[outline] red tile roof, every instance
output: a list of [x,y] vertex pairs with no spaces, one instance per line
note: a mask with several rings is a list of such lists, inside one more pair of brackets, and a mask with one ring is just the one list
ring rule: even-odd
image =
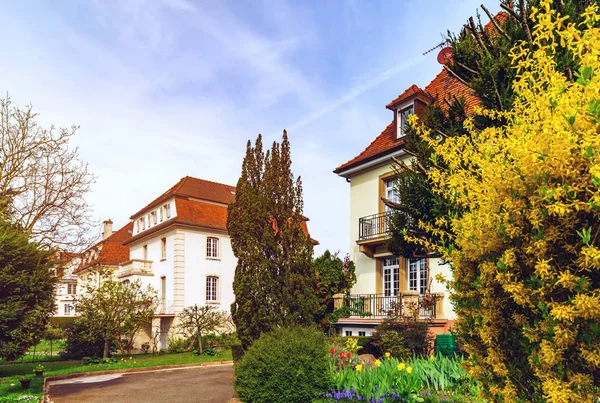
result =
[[432,102],[434,100],[427,93],[417,86],[413,84],[406,90],[395,99],[385,107],[389,109],[394,109],[400,104],[412,98],[420,98],[428,103]]
[[[448,106],[444,100],[445,99],[451,102],[455,97],[464,100],[467,114],[472,113],[474,107],[479,103],[479,99],[475,95],[472,90],[453,77],[444,68],[423,90],[413,84],[395,99],[386,106],[389,109],[393,109],[399,104],[412,98],[420,98],[428,103],[432,102],[437,105],[443,110],[447,110]],[[384,130],[369,146],[355,157],[336,168],[333,172],[339,174],[346,170],[357,166],[364,163],[402,148],[404,142],[404,138],[396,139],[396,131],[394,127],[394,120]],[[493,18],[501,25],[506,19],[508,14],[504,12],[500,12]],[[484,29],[488,32],[495,29],[491,21],[485,25]]]
[[218,203],[227,204],[231,203],[235,198],[235,187],[228,185],[187,176],[150,203],[130,217],[131,220],[174,196],[179,196],[205,200]]
[[[85,251],[81,255],[82,261],[78,268],[74,270],[74,275],[94,265],[115,266],[122,262],[126,261],[130,259],[130,247],[124,244],[132,236],[133,222],[129,222],[124,226],[107,238],[99,242]],[[99,250],[97,257],[93,259],[87,259],[88,253],[94,253]]]

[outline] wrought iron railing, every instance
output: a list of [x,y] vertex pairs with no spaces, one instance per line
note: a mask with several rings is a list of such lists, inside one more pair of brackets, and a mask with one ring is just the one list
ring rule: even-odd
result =
[[396,296],[380,294],[358,294],[356,295],[347,295],[344,299],[344,306],[348,308],[348,315],[351,317],[382,318],[392,315],[402,315],[412,316],[417,308],[418,309],[420,318],[436,318],[436,308],[434,303],[432,306],[423,306],[422,302],[426,295],[404,295],[400,294]]
[[392,211],[385,212],[364,217],[359,218],[359,240],[363,240],[375,238],[385,236],[389,232],[390,228],[389,223],[392,215]]

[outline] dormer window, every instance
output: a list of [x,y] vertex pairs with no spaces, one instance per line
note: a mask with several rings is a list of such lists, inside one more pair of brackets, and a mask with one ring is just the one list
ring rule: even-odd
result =
[[397,110],[397,123],[398,127],[397,128],[398,138],[402,137],[406,135],[407,122],[410,115],[414,113],[413,104],[405,108]]

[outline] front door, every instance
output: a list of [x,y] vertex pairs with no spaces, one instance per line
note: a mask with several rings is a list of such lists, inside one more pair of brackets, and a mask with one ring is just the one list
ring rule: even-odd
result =
[[399,258],[395,257],[391,258],[387,258],[383,260],[383,296],[380,305],[382,313],[396,308],[395,306],[399,292]]

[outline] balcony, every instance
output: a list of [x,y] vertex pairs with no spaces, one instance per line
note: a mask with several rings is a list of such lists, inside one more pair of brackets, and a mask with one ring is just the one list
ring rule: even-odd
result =
[[174,302],[169,300],[163,299],[161,300],[160,300],[155,312],[155,315],[160,317],[163,316],[173,316],[175,315],[174,306]]
[[398,316],[402,315],[415,317],[419,319],[443,319],[443,303],[444,293],[436,293],[420,295],[418,291],[406,291],[396,296],[387,296],[383,294],[357,294],[353,295],[337,294],[334,297],[334,306],[336,309],[344,307],[348,308],[345,318],[384,319],[389,316]]
[[385,237],[389,230],[389,221],[391,218],[392,212],[390,211],[381,213],[359,218],[359,241],[361,241]]
[[136,259],[132,259],[121,264],[117,273],[117,277],[120,279],[127,277],[134,276],[153,276],[153,270],[152,265],[153,261],[149,260]]

